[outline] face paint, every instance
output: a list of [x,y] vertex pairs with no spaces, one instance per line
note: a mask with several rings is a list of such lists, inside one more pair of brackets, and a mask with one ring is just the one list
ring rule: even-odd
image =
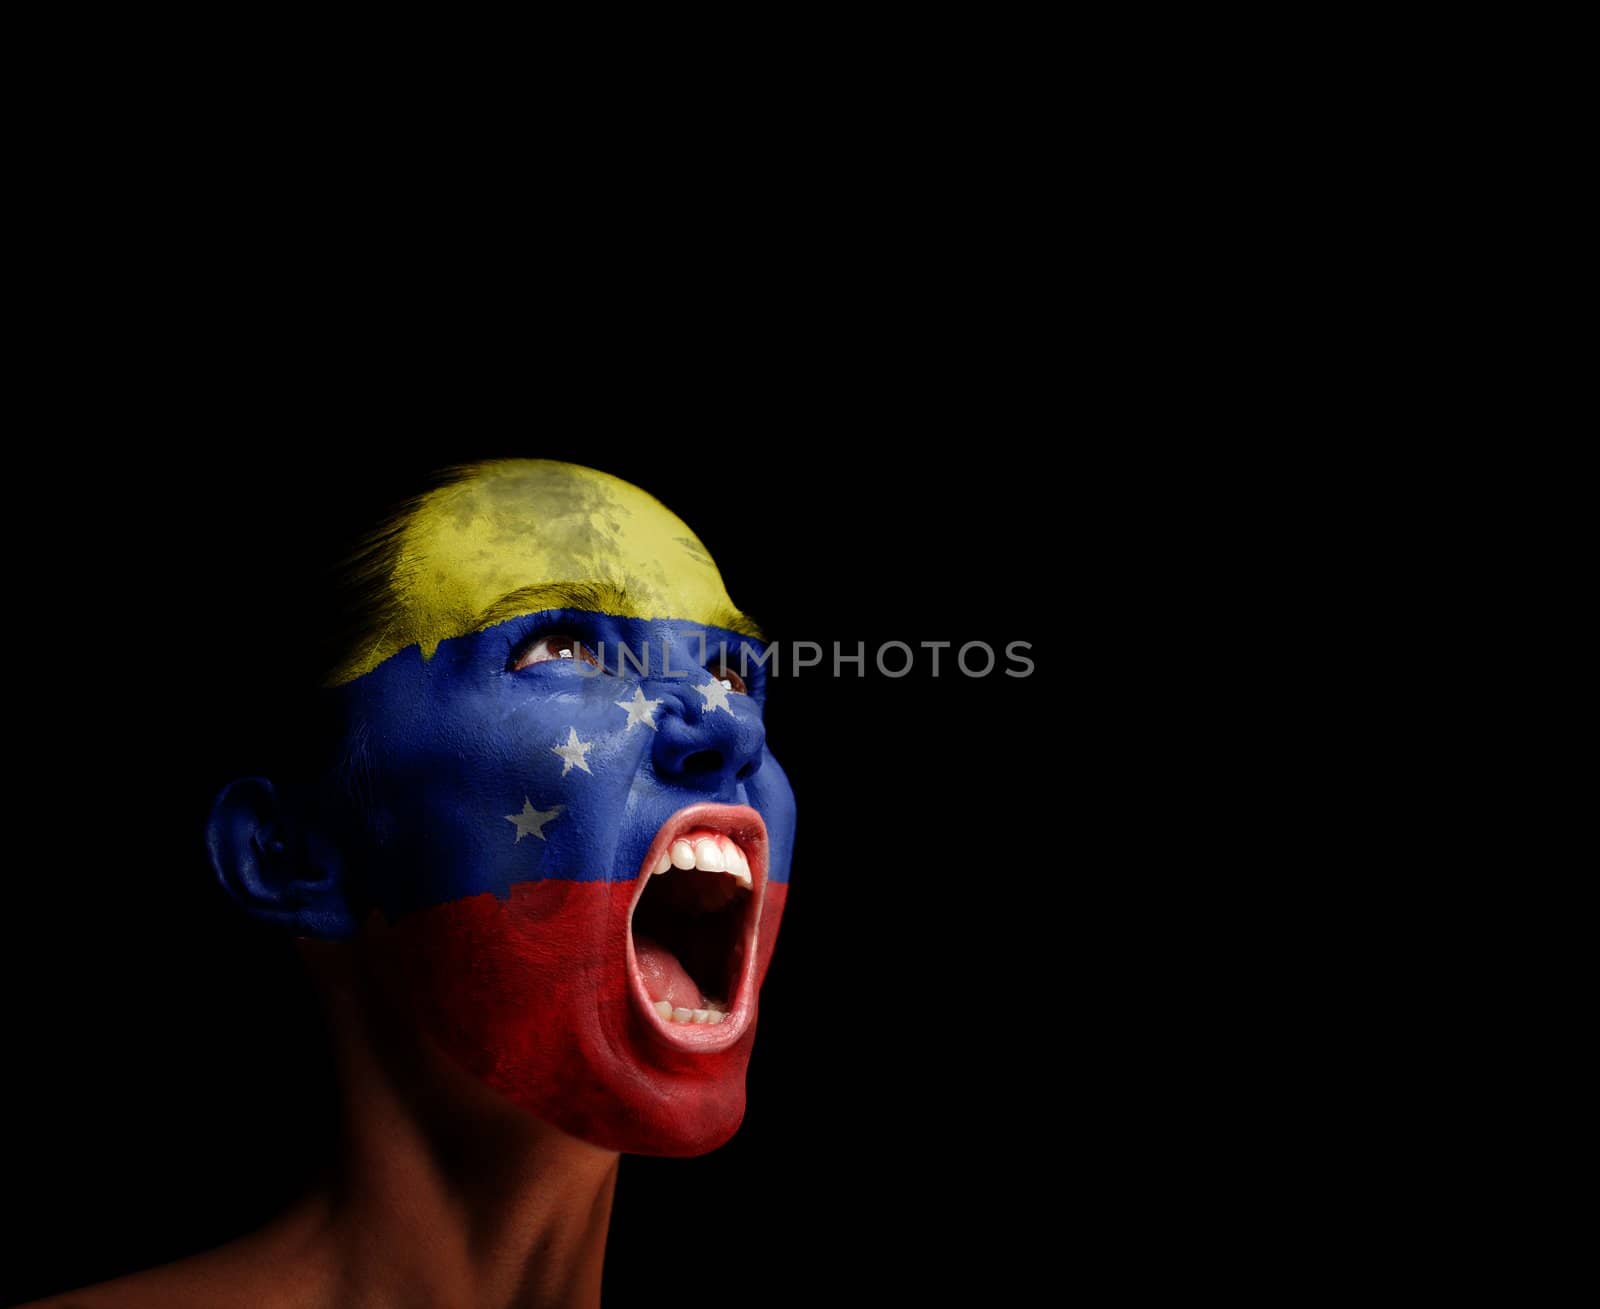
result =
[[[389,558],[394,583],[375,610],[379,617],[338,678],[348,732],[336,792],[349,797],[356,901],[370,916],[365,938],[378,973],[436,1044],[481,1080],[539,1117],[593,1143],[638,1153],[695,1154],[724,1142],[739,1125],[757,1005],[786,896],[794,823],[793,792],[764,742],[762,644],[728,601],[714,567],[688,529],[656,502],[624,483],[563,465],[521,462],[475,469],[471,481],[414,510]],[[713,675],[724,655],[736,674],[746,651],[744,690]]]
[[756,636],[755,626],[732,606],[713,561],[693,533],[661,504],[633,486],[598,471],[550,461],[518,460],[478,466],[457,482],[418,499],[400,521],[377,535],[378,546],[357,562],[357,578],[372,594],[364,630],[332,682],[340,685],[372,670],[392,655],[414,644],[429,659],[441,641],[562,602],[548,597],[581,590],[598,600],[587,607],[630,618],[680,618]]

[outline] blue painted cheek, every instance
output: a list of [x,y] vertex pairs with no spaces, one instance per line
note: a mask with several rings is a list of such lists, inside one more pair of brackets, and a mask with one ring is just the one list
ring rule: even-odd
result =
[[[730,710],[709,712],[695,687],[709,678],[698,666],[699,642],[674,644],[670,678],[601,675],[555,661],[512,673],[505,666],[518,626],[510,624],[443,643],[428,662],[410,647],[345,688],[353,746],[349,770],[370,846],[361,859],[368,898],[393,919],[413,909],[485,893],[506,899],[514,884],[548,878],[584,881],[631,880],[659,825],[683,805],[705,799],[747,802],[761,812],[770,832],[773,880],[786,881],[794,827],[794,798],[781,769],[763,747],[759,703],[737,696]],[[701,749],[735,751],[757,750],[762,766],[743,782],[678,769],[677,760]],[[640,649],[653,639],[658,657],[673,626],[606,619],[614,636]],[[621,703],[638,689],[657,703],[654,728],[633,722]],[[740,639],[712,628],[711,655],[719,638]]]
[[769,878],[774,882],[788,883],[796,824],[796,805],[793,791],[787,777],[769,750],[764,755],[762,766],[746,785],[747,802],[760,813],[767,826],[769,841]]
[[392,918],[416,908],[487,892],[505,898],[513,884],[549,877],[588,881],[612,878],[628,793],[647,753],[648,741],[618,735],[627,715],[614,707],[618,682],[609,678],[587,678],[566,666],[516,676],[484,669],[444,648],[425,666],[414,649],[396,656],[364,679],[354,709],[365,751],[356,766],[371,788],[365,817],[377,865],[368,880],[373,898]]

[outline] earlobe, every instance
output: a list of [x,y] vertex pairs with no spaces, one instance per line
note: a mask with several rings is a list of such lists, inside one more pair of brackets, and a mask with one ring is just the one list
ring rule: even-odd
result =
[[254,777],[235,780],[224,786],[215,799],[207,829],[207,843],[213,869],[222,887],[252,918],[289,929],[296,934],[323,939],[344,939],[355,932],[354,918],[346,901],[343,871],[336,849],[296,822],[270,780]]

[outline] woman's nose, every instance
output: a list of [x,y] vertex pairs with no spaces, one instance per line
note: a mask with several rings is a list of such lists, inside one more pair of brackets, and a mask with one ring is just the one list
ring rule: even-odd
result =
[[661,779],[714,794],[728,792],[758,772],[764,747],[764,728],[756,706],[740,693],[705,696],[702,687],[678,682],[655,685],[651,690],[664,698],[653,750],[654,769]]

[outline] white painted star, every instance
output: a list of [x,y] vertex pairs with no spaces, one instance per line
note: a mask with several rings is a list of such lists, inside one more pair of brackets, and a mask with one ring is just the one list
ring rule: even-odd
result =
[[586,753],[594,744],[581,742],[574,727],[569,729],[569,737],[566,743],[552,747],[553,752],[563,759],[562,777],[566,776],[574,765],[587,773],[592,773],[586,762]]
[[634,698],[630,700],[623,700],[614,703],[626,710],[629,716],[625,730],[631,730],[632,726],[640,723],[654,730],[658,730],[653,718],[654,710],[662,701],[646,699],[641,688],[636,688]]
[[694,687],[705,699],[705,711],[709,713],[719,708],[732,714],[733,712],[728,703],[729,688],[721,681],[714,677],[706,683]]
[[550,811],[540,811],[535,809],[525,795],[524,806],[520,814],[506,815],[506,820],[516,825],[517,833],[514,844],[519,843],[524,836],[531,835],[544,841],[542,827],[560,814],[565,806],[557,805]]

